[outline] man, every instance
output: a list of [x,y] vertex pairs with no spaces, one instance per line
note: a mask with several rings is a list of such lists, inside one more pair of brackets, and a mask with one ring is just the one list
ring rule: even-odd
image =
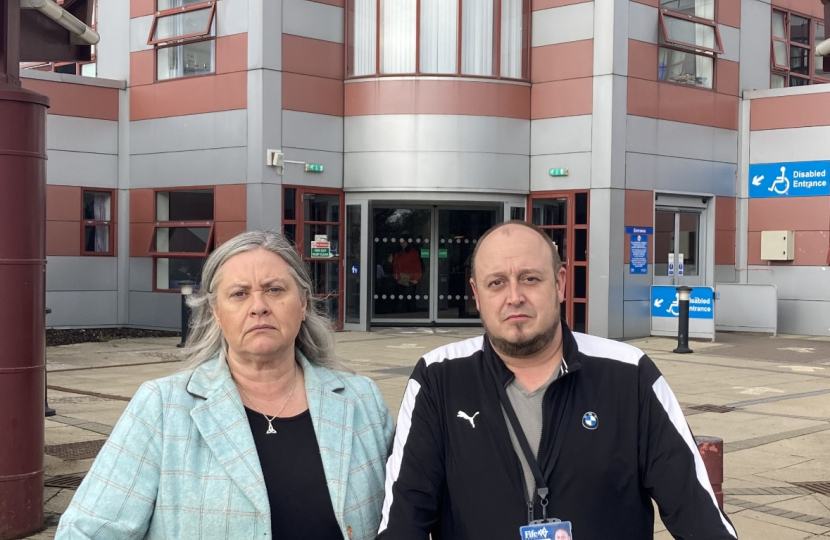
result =
[[571,538],[568,532],[565,528],[561,528],[556,531],[554,538],[554,540],[571,540]]
[[[519,539],[519,529],[533,520],[556,518],[570,522],[577,540],[653,539],[654,517],[652,498],[657,502],[665,525],[675,537],[705,540],[731,540],[737,537],[730,522],[719,510],[702,461],[676,399],[652,361],[639,350],[627,344],[571,332],[560,318],[559,304],[565,289],[565,274],[552,243],[542,231],[527,223],[515,221],[497,225],[482,236],[473,255],[471,283],[486,335],[443,347],[425,355],[416,366],[403,397],[393,452],[387,464],[386,493],[379,540],[471,539]],[[620,536],[620,525],[625,525],[626,535]]]

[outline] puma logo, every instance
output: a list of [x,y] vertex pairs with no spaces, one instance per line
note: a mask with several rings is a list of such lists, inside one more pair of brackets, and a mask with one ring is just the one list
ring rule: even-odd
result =
[[463,411],[459,411],[457,414],[457,418],[462,418],[470,422],[471,426],[475,429],[475,425],[474,418],[479,414],[478,410],[472,417]]

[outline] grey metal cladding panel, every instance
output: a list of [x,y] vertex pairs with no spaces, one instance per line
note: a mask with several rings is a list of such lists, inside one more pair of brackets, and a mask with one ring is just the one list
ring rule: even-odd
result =
[[235,184],[246,183],[247,175],[247,152],[245,147],[208,150],[176,152],[161,154],[135,155],[130,158],[130,183],[132,188],[194,186],[220,184]]
[[830,140],[830,126],[809,127],[771,130],[755,131],[750,133],[750,163],[770,163],[792,161],[810,161],[828,159],[827,141]]
[[46,321],[47,327],[67,326],[78,327],[110,326],[118,324],[117,311],[118,295],[117,291],[54,291],[46,293],[46,306],[51,309],[52,313],[48,315]]
[[625,301],[623,305],[623,338],[632,338],[645,337],[650,335],[650,300],[642,301]]
[[777,288],[779,300],[810,300],[830,302],[830,273],[825,266],[774,266],[750,267],[748,281],[752,283],[774,284]]
[[223,2],[217,2],[216,7],[216,31],[218,36],[224,36],[244,33],[248,32],[248,0],[227,0]]
[[117,290],[117,257],[71,257],[51,256],[47,258],[46,275],[46,285],[47,291],[96,291]]
[[628,18],[629,22],[629,38],[654,44],[658,42],[658,9],[638,2],[630,1]]
[[47,164],[47,183],[54,185],[65,185],[106,188],[116,188],[118,179],[118,155],[60,151],[62,150],[47,150],[48,159]]
[[658,119],[629,115],[626,119],[626,151],[644,154],[657,154],[657,139]]
[[376,152],[372,153],[345,153],[344,158],[345,167],[344,178],[344,189],[408,190],[471,191],[481,190],[511,193],[527,193],[529,158],[525,155],[443,152]]
[[736,28],[724,25],[718,25],[718,27],[724,51],[720,58],[730,61],[736,62],[740,62],[740,57],[741,31]]
[[766,89],[770,88],[771,7],[769,2],[754,0],[741,0],[741,18],[740,49],[741,56],[739,72],[741,91]]
[[321,151],[287,148],[282,148],[286,160],[302,161],[308,163],[320,164],[324,166],[324,173],[305,172],[303,164],[285,163],[282,179],[283,184],[294,184],[310,186],[327,187],[342,189],[343,185],[343,154],[338,152],[325,152]]
[[154,261],[152,258],[132,257],[129,260],[129,291],[138,291],[151,292],[152,288],[154,267]]
[[130,19],[130,33],[129,37],[130,43],[130,53],[153,49],[153,45],[147,45],[147,43],[153,20],[153,15],[149,15],[136,18]]
[[530,151],[531,155],[586,152],[590,152],[592,141],[591,135],[592,125],[592,115],[581,115],[537,120],[530,121]]
[[[629,264],[624,264],[621,269],[623,274],[624,294],[624,301],[630,301],[634,300],[641,301],[650,301],[650,288],[653,283],[653,265],[648,264],[648,274],[630,274],[630,268]],[[650,236],[649,241],[653,250],[653,236]],[[626,244],[625,248],[629,250],[629,245]]]
[[738,159],[738,145],[739,133],[735,130],[729,130],[718,128],[714,128],[714,149],[713,160],[728,163],[737,163]]
[[343,8],[305,0],[283,0],[283,33],[338,43],[344,43],[344,12]]
[[734,196],[736,164],[678,158],[628,152],[626,156],[626,185],[627,189],[662,190],[683,192],[706,193],[724,196]]
[[247,230],[281,230],[282,186],[274,184],[254,183],[248,185],[247,194]]
[[136,326],[177,330],[181,328],[181,301],[180,294],[131,291],[129,297],[129,324]]
[[830,335],[830,302],[824,301],[784,300],[779,299],[778,306],[778,332],[786,334]]
[[282,144],[287,147],[320,150],[335,152],[342,152],[344,147],[344,122],[342,117],[284,110],[282,114]]
[[135,121],[130,123],[130,151],[132,155],[236,147],[243,147],[247,145],[247,110],[237,110]]
[[[531,191],[541,191],[565,189],[588,189],[591,185],[591,161],[592,157],[590,152],[574,153],[531,156],[530,161],[530,185]],[[551,177],[548,171],[552,168],[569,168],[569,175],[565,177]]]
[[130,2],[100,2],[97,8],[97,30],[103,43],[106,43],[106,47],[99,47],[96,51],[96,68],[97,76],[101,78],[113,79],[121,81],[129,79],[130,68],[129,63],[130,41],[124,38],[130,34]]
[[715,265],[714,272],[714,283],[738,283],[738,278],[737,271],[734,265]]
[[576,4],[534,11],[532,15],[532,47],[592,39],[594,30],[594,2],[585,2]]
[[530,120],[481,116],[451,115],[371,115],[369,116],[347,117],[344,122],[346,152],[397,151],[429,151],[480,152],[510,154],[528,154],[530,140]]
[[47,115],[47,149],[106,154],[118,154],[118,122],[114,121],[55,115]]
[[667,121],[658,121],[657,130],[657,155],[670,156],[701,160],[712,161],[714,154],[714,128],[706,126]]

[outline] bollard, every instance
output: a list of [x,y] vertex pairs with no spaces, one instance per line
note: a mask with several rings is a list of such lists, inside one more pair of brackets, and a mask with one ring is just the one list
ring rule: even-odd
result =
[[688,347],[689,329],[689,312],[690,294],[693,288],[685,286],[681,286],[676,288],[678,292],[679,307],[678,324],[678,346],[672,352],[682,354],[686,354],[694,352]]
[[187,303],[187,297],[193,293],[194,281],[182,280],[179,283],[181,294],[181,342],[176,346],[179,348],[183,348],[186,343],[189,331],[189,326],[191,311]]
[[706,468],[709,480],[718,503],[719,508],[723,511],[723,493],[722,489],[723,479],[723,440],[717,437],[701,436],[696,436],[695,441]]

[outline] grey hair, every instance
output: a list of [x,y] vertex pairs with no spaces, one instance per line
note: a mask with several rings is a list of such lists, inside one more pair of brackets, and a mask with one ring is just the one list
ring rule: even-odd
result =
[[275,254],[286,262],[302,296],[307,302],[306,315],[294,344],[309,361],[321,366],[343,369],[335,354],[335,340],[331,321],[325,315],[321,305],[322,301],[313,295],[313,284],[305,265],[297,251],[281,234],[265,231],[246,231],[227,241],[214,250],[207,259],[203,268],[201,289],[188,297],[187,302],[192,310],[189,335],[185,347],[185,369],[192,369],[222,353],[227,354],[227,345],[213,312],[216,305],[217,287],[221,274],[221,267],[231,258],[238,254],[261,249]]

